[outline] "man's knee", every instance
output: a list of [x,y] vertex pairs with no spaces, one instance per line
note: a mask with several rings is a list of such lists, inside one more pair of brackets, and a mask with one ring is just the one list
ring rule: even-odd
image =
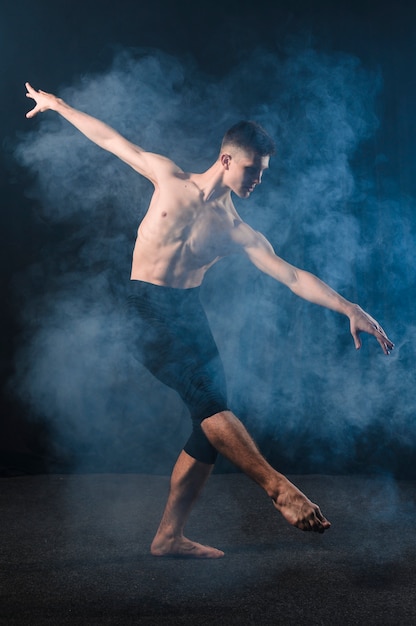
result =
[[209,464],[215,464],[218,452],[208,439],[202,428],[200,420],[193,420],[193,429],[192,433],[184,447],[185,452],[198,461]]

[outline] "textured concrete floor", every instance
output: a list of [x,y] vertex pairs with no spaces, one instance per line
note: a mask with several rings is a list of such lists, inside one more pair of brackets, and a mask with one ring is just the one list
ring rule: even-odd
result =
[[410,625],[416,623],[416,547],[414,525],[416,509],[416,484],[374,477],[299,476],[290,478],[319,505],[334,526],[324,535],[304,533],[287,525],[260,489],[242,475],[213,475],[188,524],[189,537],[224,549],[227,557],[217,561],[153,558],[147,551],[163,507],[168,487],[167,476],[112,475],[43,475],[1,479],[0,624],[12,625],[191,624],[281,624],[286,626],[356,624]]

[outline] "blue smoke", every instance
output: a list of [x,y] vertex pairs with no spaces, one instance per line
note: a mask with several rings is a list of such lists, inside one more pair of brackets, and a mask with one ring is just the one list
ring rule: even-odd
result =
[[[268,237],[278,253],[297,266],[313,271],[351,301],[357,301],[382,323],[397,345],[392,357],[385,358],[374,340],[364,339],[363,349],[356,354],[349,334],[348,320],[302,301],[241,258],[227,258],[209,271],[203,289],[203,299],[226,367],[232,408],[242,417],[272,461],[279,459],[293,471],[308,469],[342,470],[358,462],[369,445],[376,455],[374,463],[383,465],[381,449],[391,443],[401,450],[414,446],[412,365],[415,328],[410,315],[409,285],[415,284],[413,198],[401,199],[393,184],[381,198],[374,179],[375,161],[383,157],[367,150],[380,125],[374,110],[382,91],[382,76],[365,68],[354,56],[293,47],[280,57],[258,50],[220,80],[204,76],[194,65],[154,51],[119,52],[107,72],[84,76],[58,93],[65,101],[109,123],[135,143],[173,158],[184,170],[203,171],[215,160],[223,132],[238,119],[256,119],[275,137],[278,149],[261,186],[248,202],[235,201],[242,217]],[[151,185],[115,158],[100,150],[54,113],[48,111],[20,141],[15,154],[20,163],[36,176],[29,192],[38,215],[56,239],[40,252],[38,263],[16,278],[16,297],[22,308],[22,343],[16,359],[16,376],[12,383],[37,418],[49,423],[56,456],[79,456],[79,462],[113,468],[167,470],[190,431],[186,410],[174,393],[158,383],[133,360],[124,326],[123,302],[135,232],[151,197]],[[408,320],[406,325],[395,325],[398,316]]]

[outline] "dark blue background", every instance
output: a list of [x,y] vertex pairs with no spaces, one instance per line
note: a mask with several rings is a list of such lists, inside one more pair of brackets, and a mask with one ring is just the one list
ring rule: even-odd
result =
[[[82,216],[57,222],[41,209],[51,201],[47,191],[39,192],[35,170],[16,158],[16,146],[29,149],[28,133],[40,128],[43,121],[28,122],[24,116],[28,106],[23,92],[26,79],[36,87],[59,93],[73,84],[73,92],[92,76],[104,75],[117,56],[128,50],[137,59],[137,48],[167,53],[182,67],[192,67],[192,75],[213,85],[227,84],[240,66],[252,68],[254,86],[247,100],[270,103],[265,67],[260,68],[257,82],[253,55],[259,50],[281,60],[289,57],[288,48],[313,50],[321,65],[325,57],[337,69],[339,54],[355,59],[378,87],[371,106],[378,124],[350,155],[352,174],[365,201],[344,202],[341,217],[353,215],[360,230],[359,241],[370,250],[362,259],[355,256],[345,271],[345,283],[331,275],[329,259],[322,263],[322,250],[331,248],[329,231],[316,243],[316,233],[302,228],[303,220],[293,215],[294,232],[284,234],[269,213],[266,222],[267,233],[284,257],[321,275],[350,299],[357,300],[378,318],[398,346],[388,366],[369,340],[358,355],[352,350],[346,322],[290,297],[268,280],[231,261],[208,276],[205,298],[230,377],[231,393],[236,411],[249,426],[267,455],[280,469],[293,472],[350,472],[379,471],[414,477],[414,376],[415,220],[414,216],[415,178],[415,9],[412,2],[248,2],[213,2],[198,6],[196,2],[90,2],[16,2],[1,10],[2,83],[1,160],[2,209],[1,213],[3,302],[1,332],[3,393],[0,434],[1,465],[6,472],[80,468],[95,471],[168,471],[189,429],[186,416],[179,403],[140,374],[139,379],[157,397],[135,413],[139,396],[134,395],[120,408],[120,401],[137,382],[124,362],[120,369],[100,374],[114,388],[105,399],[106,418],[101,416],[102,405],[86,402],[80,408],[75,377],[69,397],[54,404],[50,396],[53,377],[46,393],[27,388],[50,359],[54,339],[44,342],[42,319],[51,320],[49,306],[63,295],[56,286],[67,282],[69,274],[87,283],[102,275],[101,257],[88,264],[81,254],[90,254],[82,241],[93,233]],[[270,201],[267,190],[285,175],[285,164],[276,160],[275,174],[266,182],[257,202]],[[95,235],[104,238],[121,224],[109,217],[94,224]],[[124,256],[106,280],[116,284],[128,270],[128,245]],[[110,303],[92,317],[101,321],[115,314]],[[133,241],[136,216],[128,213],[126,237]],[[255,226],[263,227],[263,221],[244,208],[241,214]],[[76,412],[91,416],[90,423],[67,418]],[[97,94],[98,108],[105,115],[105,94]],[[277,329],[261,320],[280,315]],[[109,121],[124,131],[120,114]],[[102,397],[102,387],[91,382],[90,389]],[[115,355],[104,350],[99,363]],[[288,230],[290,211],[286,208],[283,215]],[[283,372],[294,384],[289,393]],[[216,135],[207,149],[212,158]],[[63,402],[74,407],[60,414]],[[164,421],[168,406],[171,420]],[[202,136],[202,122],[195,127]]]

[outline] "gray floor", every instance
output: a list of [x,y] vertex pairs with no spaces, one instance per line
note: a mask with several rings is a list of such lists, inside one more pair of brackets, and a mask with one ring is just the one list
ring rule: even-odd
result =
[[292,478],[322,509],[334,525],[324,536],[304,533],[287,525],[258,487],[240,474],[213,476],[189,523],[188,536],[224,549],[227,557],[215,561],[153,558],[148,554],[148,547],[162,510],[168,486],[168,478],[158,476],[112,475],[44,475],[0,479],[1,533],[0,623],[9,625],[112,624],[222,624],[345,625],[416,625],[416,544],[415,539],[416,483],[367,477],[297,476]]

